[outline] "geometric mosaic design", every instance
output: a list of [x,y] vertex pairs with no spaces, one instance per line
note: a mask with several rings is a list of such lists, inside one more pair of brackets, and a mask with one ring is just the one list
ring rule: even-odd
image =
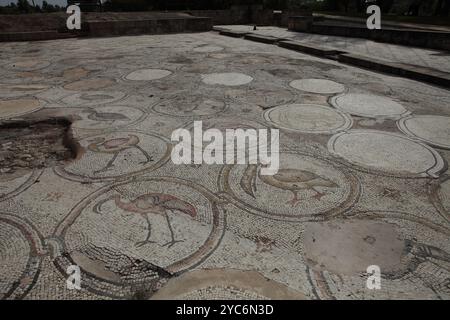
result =
[[[36,50],[25,49],[30,43],[2,43],[2,63],[0,75],[0,122],[56,114],[73,116],[72,135],[79,144],[77,157],[54,168],[33,169],[9,165],[12,155],[18,160],[30,158],[26,147],[6,142],[9,130],[1,130],[0,158],[0,299],[427,299],[450,299],[450,215],[448,161],[447,140],[448,92],[443,89],[346,66],[336,61],[318,59],[274,46],[206,32],[38,42]],[[194,120],[202,120],[203,129],[280,129],[280,169],[274,176],[262,176],[262,165],[232,164],[174,164],[170,158],[175,143],[169,140],[175,129],[194,130]],[[382,266],[381,290],[367,290],[367,265]],[[76,264],[81,268],[81,290],[66,289],[67,267]],[[236,153],[245,154],[240,146]]]

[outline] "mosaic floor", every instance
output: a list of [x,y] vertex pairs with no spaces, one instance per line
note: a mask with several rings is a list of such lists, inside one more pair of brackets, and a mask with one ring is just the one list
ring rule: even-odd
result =
[[[208,33],[1,44],[0,56],[0,120],[30,118],[52,114],[72,116],[72,133],[83,149],[77,159],[60,167],[31,170],[0,170],[0,299],[11,299],[337,299],[450,299],[450,175],[447,164],[450,159],[450,92],[410,80],[386,76],[273,46],[223,36]],[[280,170],[276,176],[261,176],[257,165],[176,165],[170,160],[172,131],[181,128],[192,129],[194,120],[203,120],[203,129],[280,128]],[[81,268],[81,291],[66,288],[66,269],[74,263]],[[367,289],[367,266],[378,265],[381,270],[381,290]]]

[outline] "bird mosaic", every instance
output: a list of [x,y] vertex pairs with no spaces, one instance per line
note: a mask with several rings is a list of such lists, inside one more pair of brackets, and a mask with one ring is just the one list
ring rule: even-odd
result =
[[119,121],[130,121],[130,118],[120,113],[110,112],[100,112],[95,110],[95,109],[90,108],[81,112],[88,113],[87,118],[94,121],[106,122],[110,125],[114,124],[114,122]]
[[153,161],[153,157],[150,156],[143,148],[138,145],[140,141],[138,137],[134,135],[128,135],[128,137],[120,138],[115,138],[107,140],[103,137],[94,140],[87,146],[88,150],[98,153],[112,154],[113,156],[111,160],[107,164],[104,168],[101,169],[94,172],[96,174],[108,171],[113,167],[114,167],[114,163],[120,153],[126,150],[133,149],[137,149],[145,156],[146,160],[140,162],[140,164],[146,164]]
[[94,206],[93,211],[98,214],[102,214],[102,207],[106,202],[113,201],[116,206],[126,212],[134,213],[140,215],[146,220],[148,228],[146,239],[135,244],[139,247],[148,244],[157,243],[151,239],[152,230],[151,217],[154,216],[163,216],[166,220],[171,237],[170,241],[161,245],[163,247],[167,246],[169,248],[180,242],[185,241],[175,239],[175,236],[169,216],[169,211],[173,214],[180,213],[185,214],[194,219],[197,215],[196,208],[187,202],[170,195],[158,193],[149,193],[140,196],[131,201],[124,201],[122,196],[117,194],[111,197],[101,201]]
[[246,169],[240,182],[240,185],[247,194],[255,198],[255,193],[257,190],[257,177],[266,184],[276,188],[289,191],[293,193],[293,198],[286,203],[296,207],[301,200],[298,196],[298,193],[303,190],[310,190],[315,192],[314,198],[320,201],[322,197],[326,195],[326,193],[321,192],[316,188],[335,188],[339,187],[336,183],[315,173],[308,171],[297,169],[280,169],[276,175],[261,175],[257,165],[249,165]]

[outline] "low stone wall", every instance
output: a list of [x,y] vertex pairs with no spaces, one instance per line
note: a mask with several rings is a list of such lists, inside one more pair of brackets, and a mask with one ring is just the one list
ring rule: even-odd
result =
[[105,21],[90,21],[86,23],[87,29],[87,34],[90,36],[114,36],[125,35],[148,34],[183,33],[181,32],[199,32],[212,30],[212,23],[210,18],[193,17],[191,18],[154,19],[144,20],[127,20]]
[[5,33],[0,33],[0,42],[24,41],[37,41],[50,40],[70,38],[77,36],[70,33],[60,33],[56,31],[37,31],[35,32],[27,32]]
[[371,39],[377,41],[404,45],[422,47],[443,50],[450,50],[450,33],[445,32],[418,30],[394,29],[384,28],[381,30],[372,30],[362,27],[346,26],[328,25],[324,23],[314,23],[311,29],[312,32],[320,34]]
[[240,7],[228,10],[195,10],[185,11],[185,12],[194,16],[207,17],[211,18],[213,25],[243,25],[247,24],[264,25],[273,25],[287,27],[288,25],[288,20],[290,16],[297,15],[312,16],[312,12],[298,11],[284,11],[280,13],[276,13],[272,10],[264,9],[256,7],[251,9]]

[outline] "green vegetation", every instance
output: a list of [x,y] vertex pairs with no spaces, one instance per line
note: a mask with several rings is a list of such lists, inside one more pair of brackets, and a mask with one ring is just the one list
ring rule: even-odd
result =
[[[196,10],[203,9],[207,10],[218,9],[228,9],[234,5],[261,5],[268,9],[287,10],[306,9],[318,12],[332,12],[335,14],[343,14],[351,16],[365,15],[365,10],[368,4],[376,4],[380,6],[382,13],[397,16],[437,16],[448,17],[450,10],[450,0],[108,0],[101,5],[100,0],[68,0],[69,4],[74,3],[81,3],[83,10],[128,11],[163,10]],[[0,7],[0,13],[14,13],[53,12],[62,10],[62,8],[56,5],[51,5],[44,1],[41,7],[35,4],[35,0],[18,0],[16,4],[12,3],[4,7]]]
[[31,0],[31,4],[28,0],[18,0],[17,3],[13,2],[6,6],[0,6],[0,14],[12,14],[29,13],[52,12],[56,12],[64,10],[65,8],[55,5],[50,4],[46,1],[42,1],[42,6],[37,5],[34,0]]

